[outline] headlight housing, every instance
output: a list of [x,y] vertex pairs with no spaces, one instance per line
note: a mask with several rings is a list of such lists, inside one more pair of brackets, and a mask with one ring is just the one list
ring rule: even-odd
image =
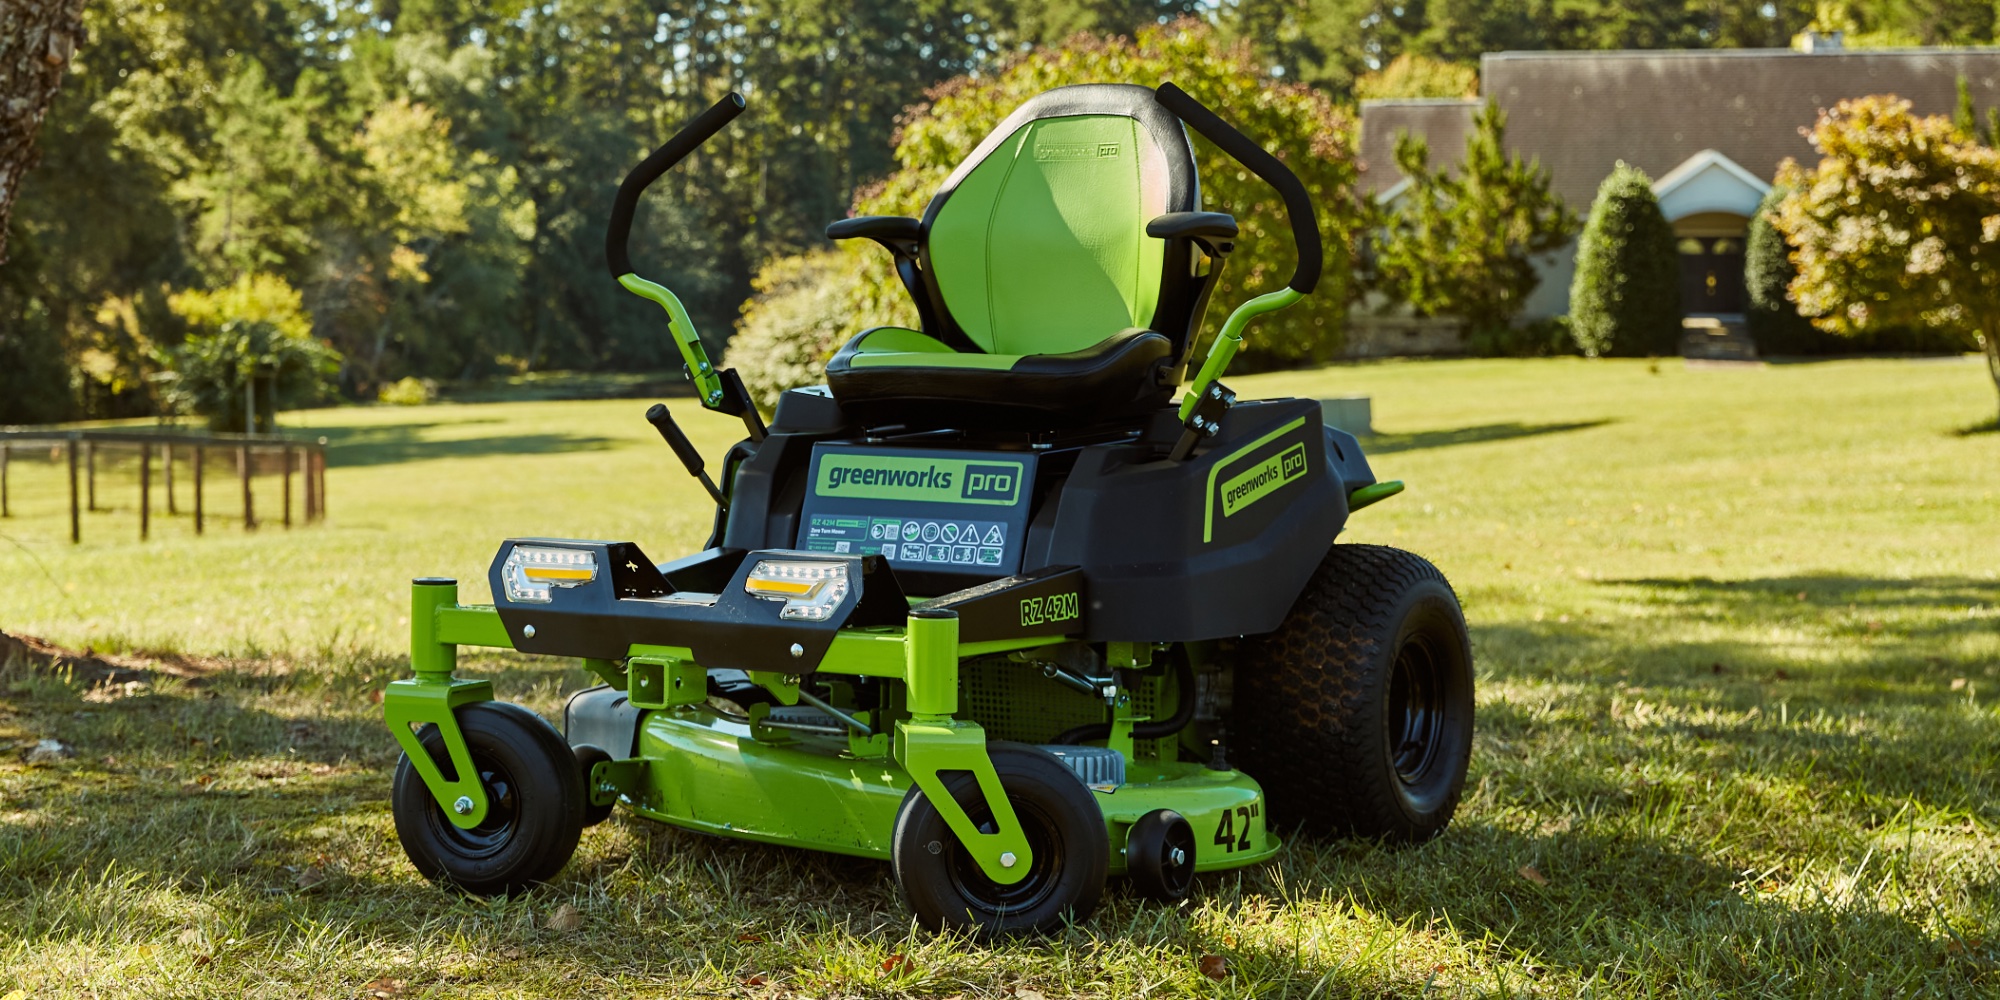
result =
[[761,559],[753,566],[744,583],[746,593],[759,598],[784,602],[779,618],[788,620],[827,621],[849,593],[849,567],[846,561],[820,561]]
[[594,582],[598,571],[595,551],[590,550],[542,546],[517,545],[509,554],[503,565],[502,574],[507,600],[517,603],[549,603],[553,588],[573,588]]

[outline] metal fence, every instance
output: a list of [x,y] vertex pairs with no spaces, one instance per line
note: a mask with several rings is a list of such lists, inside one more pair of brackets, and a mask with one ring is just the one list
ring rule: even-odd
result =
[[100,453],[131,452],[137,460],[139,537],[147,540],[152,530],[155,457],[165,486],[166,513],[179,514],[175,467],[184,467],[192,488],[192,521],[195,534],[203,534],[208,517],[205,479],[211,456],[233,456],[241,499],[241,519],[245,531],[260,526],[253,486],[260,466],[282,479],[281,517],[285,528],[294,526],[294,478],[301,480],[301,520],[306,523],[323,520],[326,513],[326,437],[303,441],[278,435],[203,434],[125,430],[79,430],[19,429],[0,431],[0,517],[14,517],[9,475],[16,457],[45,450],[66,465],[69,523],[72,544],[81,542],[84,511],[98,511],[98,474]]

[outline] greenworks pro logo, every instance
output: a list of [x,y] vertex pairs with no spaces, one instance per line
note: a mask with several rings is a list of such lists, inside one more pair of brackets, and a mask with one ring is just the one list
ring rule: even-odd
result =
[[1020,599],[1021,625],[1027,627],[1049,623],[1076,620],[1079,616],[1079,595],[1076,592]]
[[1256,502],[1303,474],[1306,468],[1306,456],[1303,444],[1294,444],[1289,448],[1260,462],[1244,472],[1222,483],[1221,488],[1223,516],[1228,517]]
[[825,454],[821,457],[815,488],[816,496],[962,504],[1015,505],[1020,495],[1023,465],[1012,462],[973,462],[943,458],[850,454]]

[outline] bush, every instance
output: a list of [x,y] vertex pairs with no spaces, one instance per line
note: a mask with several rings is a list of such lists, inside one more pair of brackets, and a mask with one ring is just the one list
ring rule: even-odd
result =
[[1681,334],[1678,263],[1673,232],[1661,212],[1645,172],[1622,163],[1602,182],[1580,239],[1571,297],[1571,326],[1577,346],[1588,356],[1675,355]]
[[1543,317],[1521,324],[1470,330],[1466,339],[1467,354],[1484,357],[1545,357],[1574,354],[1576,347],[1568,316]]
[[[181,292],[170,299],[171,309],[189,325],[190,332],[184,343],[164,356],[171,377],[169,399],[179,411],[207,417],[211,428],[220,431],[267,431],[275,429],[276,412],[321,401],[331,395],[340,360],[340,354],[310,334],[311,324],[297,293],[283,279],[266,275],[249,275],[223,290]],[[249,428],[246,413],[250,395],[254,396],[258,426]]]
[[845,341],[869,325],[915,322],[914,311],[898,286],[905,316],[867,306],[869,289],[852,253],[842,250],[825,250],[779,259],[765,266],[754,279],[755,295],[745,303],[737,328],[727,347],[726,362],[737,369],[756,404],[769,412],[786,389],[823,382],[825,363]]
[[1789,286],[1798,273],[1790,258],[1790,247],[1771,220],[1787,190],[1774,186],[1759,206],[1750,223],[1746,241],[1745,275],[1748,303],[1747,326],[1760,355],[1794,355],[1830,353],[1841,349],[1836,338],[1816,329],[1791,300]]
[[386,404],[402,406],[417,406],[428,405],[436,400],[438,393],[438,383],[431,379],[422,379],[410,376],[384,386],[378,393],[378,400]]

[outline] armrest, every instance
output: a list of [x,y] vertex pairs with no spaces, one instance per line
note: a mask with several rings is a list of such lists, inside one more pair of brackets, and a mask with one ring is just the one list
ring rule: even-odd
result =
[[1168,239],[1189,239],[1234,240],[1238,235],[1238,226],[1235,219],[1228,214],[1212,212],[1174,212],[1161,215],[1148,222],[1145,233],[1150,237]]
[[826,227],[825,234],[829,240],[843,240],[855,238],[873,239],[882,242],[914,242],[921,239],[920,223],[917,219],[906,217],[876,216],[863,216],[837,220]]

